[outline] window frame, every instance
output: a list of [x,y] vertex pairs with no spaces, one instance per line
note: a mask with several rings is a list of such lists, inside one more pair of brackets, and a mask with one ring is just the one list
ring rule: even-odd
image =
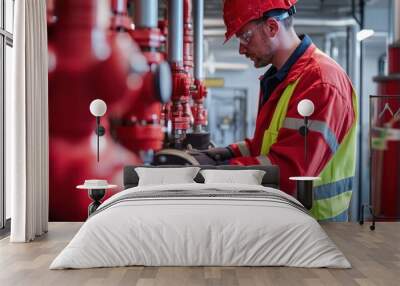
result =
[[5,13],[6,7],[6,1],[12,1],[13,9],[12,8],[14,14],[15,10],[15,0],[0,0],[0,12],[1,16],[0,23],[0,237],[10,231],[10,219],[7,220],[6,215],[6,200],[5,177],[5,100],[6,84],[5,80],[6,68],[6,46],[13,48],[13,34],[6,30],[6,17]]

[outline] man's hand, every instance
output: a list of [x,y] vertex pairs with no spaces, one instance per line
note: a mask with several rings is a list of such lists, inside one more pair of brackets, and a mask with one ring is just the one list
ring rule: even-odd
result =
[[213,159],[207,155],[202,151],[194,150],[190,150],[186,152],[188,153],[188,154],[195,158],[200,165],[217,165],[217,162]]
[[206,150],[202,150],[201,152],[206,154],[209,157],[216,161],[225,161],[230,159],[234,157],[234,155],[230,148],[228,147],[216,147],[218,148],[213,148]]

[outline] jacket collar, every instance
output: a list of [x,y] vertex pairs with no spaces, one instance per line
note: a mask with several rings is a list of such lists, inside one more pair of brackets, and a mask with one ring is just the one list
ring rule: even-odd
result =
[[[301,75],[305,66],[307,66],[310,60],[311,60],[315,50],[316,50],[316,46],[312,43],[310,43],[305,51],[290,68],[290,69],[287,74],[283,81],[290,83],[296,81]],[[266,75],[267,75],[268,71],[267,72],[259,77],[259,80],[263,80]]]
[[286,79],[284,80],[288,83],[290,83],[296,81],[301,76],[304,71],[305,68],[309,63],[312,59],[314,53],[316,49],[316,47],[312,42],[311,44],[304,53],[296,62],[292,67],[289,72]]

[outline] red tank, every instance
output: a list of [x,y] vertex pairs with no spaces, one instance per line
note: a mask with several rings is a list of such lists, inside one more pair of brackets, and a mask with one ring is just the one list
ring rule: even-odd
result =
[[386,220],[400,219],[400,183],[397,172],[400,168],[400,138],[396,138],[395,133],[400,132],[400,113],[396,113],[400,110],[400,41],[388,47],[388,75],[375,77],[378,87],[377,91],[378,97],[370,99],[375,106],[375,115],[372,119],[372,125],[371,135],[374,141],[379,137],[384,138],[383,145],[372,144],[371,153],[371,200],[375,213],[379,219]]

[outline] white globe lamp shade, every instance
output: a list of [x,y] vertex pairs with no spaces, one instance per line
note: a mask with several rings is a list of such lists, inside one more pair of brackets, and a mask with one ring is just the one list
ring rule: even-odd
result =
[[93,116],[99,117],[103,116],[106,112],[107,110],[107,106],[105,102],[103,100],[99,99],[96,99],[92,101],[90,105],[90,111]]
[[312,101],[308,99],[303,99],[305,100],[301,100],[298,105],[297,108],[299,114],[304,117],[308,117],[312,115],[314,112],[314,105]]

